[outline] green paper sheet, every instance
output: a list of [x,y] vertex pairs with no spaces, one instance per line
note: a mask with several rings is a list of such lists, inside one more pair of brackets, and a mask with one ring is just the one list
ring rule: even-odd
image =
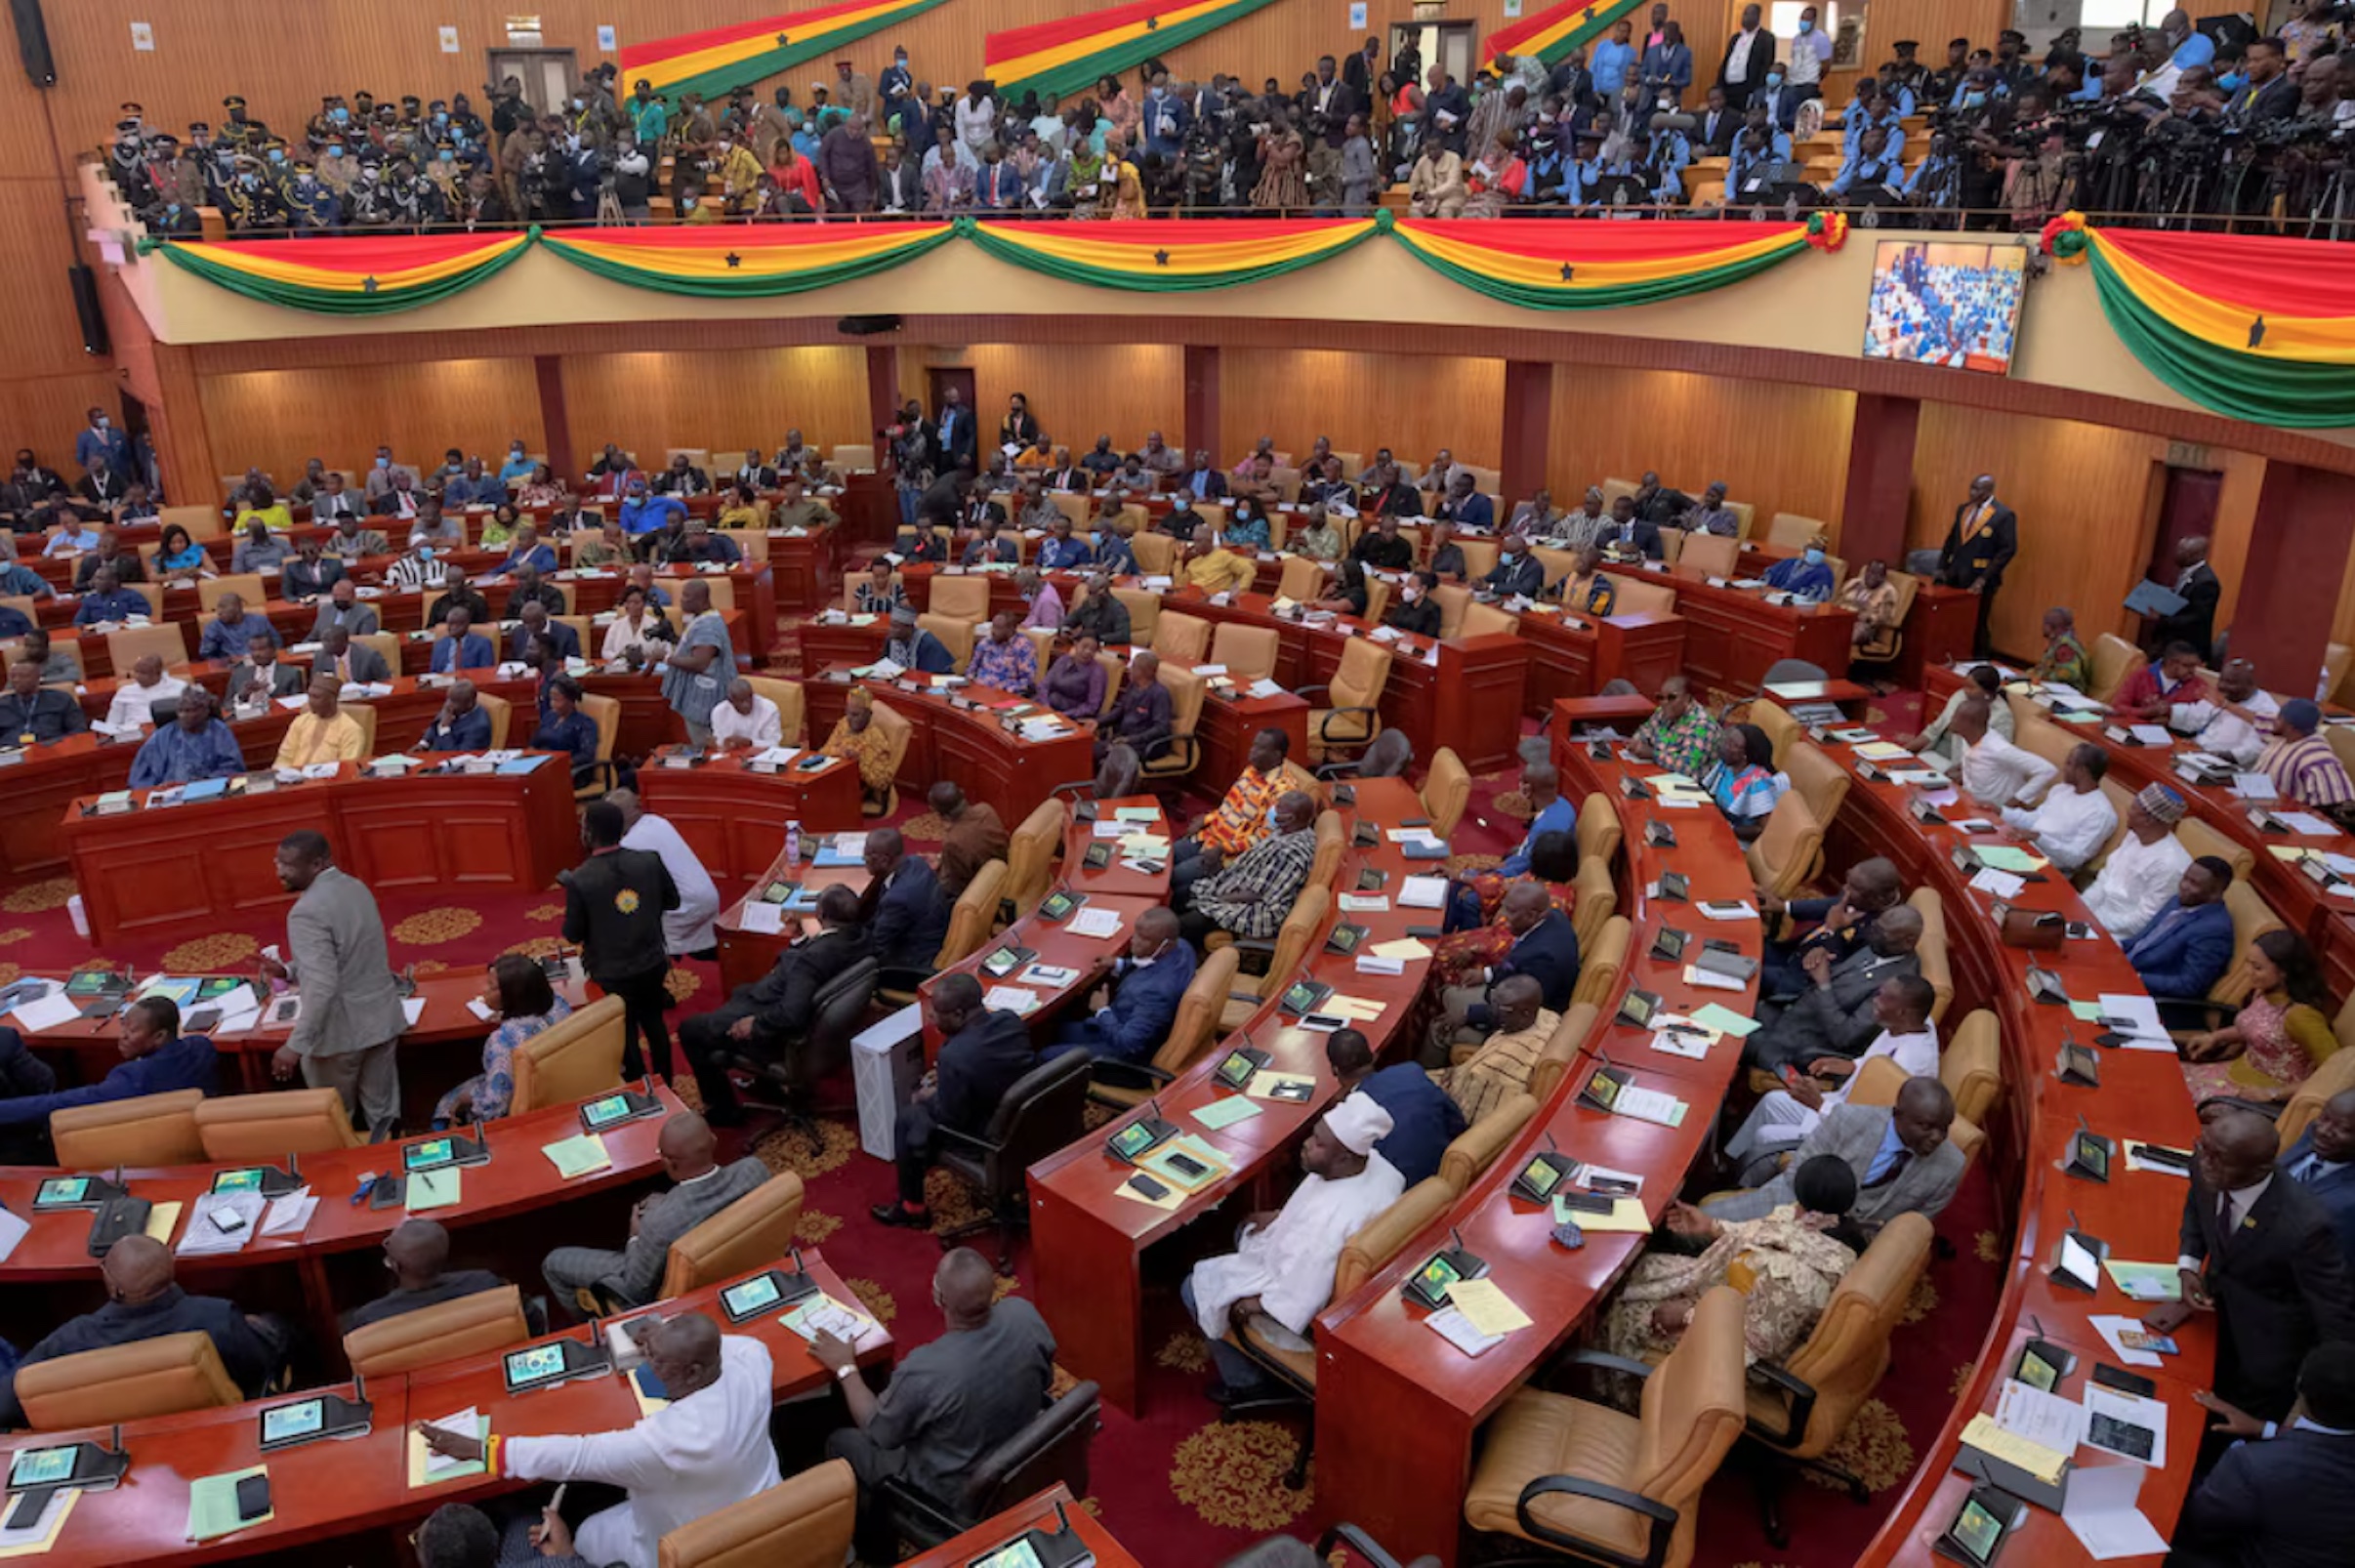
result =
[[2106,1259],[2103,1266],[2113,1282],[2124,1295],[2136,1301],[2175,1301],[2181,1300],[2181,1277],[2173,1262],[2146,1262],[2113,1259]]
[[1688,1014],[1697,1025],[1730,1034],[1738,1038],[1747,1038],[1761,1026],[1756,1020],[1739,1013],[1713,1001]]
[[274,1509],[255,1520],[240,1520],[235,1494],[237,1485],[247,1477],[267,1474],[267,1466],[258,1465],[247,1468],[199,1478],[190,1484],[186,1537],[191,1543],[199,1543],[235,1532],[263,1522],[274,1515]]
[[1237,1095],[1215,1100],[1188,1113],[1202,1126],[1215,1131],[1263,1113],[1261,1107],[1246,1096]]
[[2102,1010],[2098,1002],[2071,1000],[2068,1005],[2073,1015],[2081,1020],[2093,1021],[2102,1015]]
[[611,1161],[599,1135],[584,1133],[543,1146],[542,1151],[555,1165],[562,1178],[569,1179],[593,1171],[609,1168]]
[[2041,870],[2047,862],[2042,857],[2015,846],[2004,845],[1972,845],[1972,851],[1983,864],[2006,871],[2023,875]]
[[460,1201],[460,1172],[456,1167],[412,1174],[407,1177],[405,1210],[413,1214],[454,1206]]
[[1148,822],[1159,821],[1162,816],[1160,808],[1151,806],[1125,806],[1116,808],[1114,816],[1116,821],[1125,822]]

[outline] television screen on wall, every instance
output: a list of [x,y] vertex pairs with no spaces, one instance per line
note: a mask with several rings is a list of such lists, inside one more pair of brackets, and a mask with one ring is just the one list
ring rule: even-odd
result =
[[2026,251],[2021,245],[1883,240],[1878,245],[1864,350],[1865,355],[2001,375],[2008,373],[2015,349],[2024,287]]

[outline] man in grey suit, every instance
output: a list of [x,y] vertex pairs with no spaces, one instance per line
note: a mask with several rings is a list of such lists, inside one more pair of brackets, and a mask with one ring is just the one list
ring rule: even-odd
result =
[[329,630],[320,640],[320,647],[312,662],[312,672],[331,674],[346,683],[388,681],[393,677],[386,658],[372,645],[352,641],[353,634],[339,627]]
[[334,866],[329,842],[313,830],[286,835],[276,850],[276,871],[282,886],[299,896],[287,919],[287,960],[261,959],[264,982],[289,978],[302,988],[302,1009],[287,1041],[272,1056],[272,1076],[285,1082],[299,1070],[307,1087],[336,1089],[353,1122],[380,1140],[396,1131],[400,1105],[395,1050],[406,1025],[400,991],[390,966],[384,928],[376,902],[365,886]]
[[1915,1077],[1900,1089],[1893,1107],[1841,1104],[1831,1110],[1794,1152],[1789,1167],[1765,1185],[1709,1205],[1705,1213],[1713,1220],[1762,1218],[1778,1207],[1794,1202],[1792,1173],[1815,1156],[1829,1154],[1844,1159],[1856,1176],[1859,1193],[1848,1218],[1869,1235],[1902,1213],[1917,1212],[1933,1220],[1955,1194],[1966,1162],[1947,1138],[1956,1113],[1951,1094],[1936,1078]]
[[258,687],[269,698],[300,695],[307,691],[309,675],[306,667],[282,662],[274,645],[256,641],[247,658],[231,667],[227,679],[227,697],[231,705],[251,699],[251,692]]
[[555,1299],[578,1306],[581,1291],[599,1292],[633,1306],[650,1300],[660,1287],[671,1245],[703,1221],[763,1184],[771,1175],[763,1161],[749,1155],[723,1167],[716,1161],[717,1136],[700,1114],[684,1110],[666,1121],[658,1136],[658,1154],[675,1185],[668,1191],[641,1199],[635,1209],[626,1248],[620,1251],[580,1247],[556,1248],[544,1260],[543,1271]]
[[1917,950],[1924,925],[1919,911],[1905,904],[1886,911],[1876,921],[1865,945],[1836,961],[1828,950],[1811,949],[1802,955],[1801,965],[1811,984],[1788,1007],[1760,1009],[1766,1026],[1752,1036],[1743,1054],[1748,1065],[1778,1074],[1785,1065],[1799,1066],[1827,1054],[1858,1058],[1881,1030],[1874,1003],[1881,983],[1890,978],[1921,973]]
[[352,581],[347,577],[337,580],[330,590],[328,598],[320,604],[309,640],[322,640],[329,631],[341,629],[354,636],[370,635],[380,630],[380,617],[375,605],[358,601]]

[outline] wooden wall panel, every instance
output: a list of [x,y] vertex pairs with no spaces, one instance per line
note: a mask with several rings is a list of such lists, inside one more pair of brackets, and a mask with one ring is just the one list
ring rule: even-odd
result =
[[1574,506],[1587,488],[1608,477],[1637,478],[1646,469],[1658,472],[1666,482],[1697,495],[1708,483],[1722,479],[1731,497],[1755,505],[1762,521],[1778,510],[1820,518],[1838,528],[1844,490],[1854,393],[1845,391],[1730,380],[1685,373],[1563,364],[1556,367],[1553,393],[1553,441],[1547,474],[1557,506]]
[[29,446],[45,465],[73,479],[79,474],[73,463],[73,441],[87,423],[86,412],[90,407],[119,408],[116,377],[103,367],[45,376],[11,376],[0,380],[0,442],[8,453]]
[[2217,519],[2211,532],[2210,560],[2220,581],[2222,592],[2215,624],[2220,629],[2230,626],[2253,530],[2258,497],[2266,474],[2266,459],[2248,453],[2211,449],[2209,461],[2224,475]]
[[567,355],[562,362],[564,396],[574,453],[584,465],[608,441],[621,443],[644,464],[661,463],[664,448],[703,446],[739,455],[751,445],[775,451],[788,428],[801,428],[806,441],[822,449],[866,438],[864,355],[853,347],[806,347],[711,351]]
[[1426,464],[1440,446],[1450,447],[1459,461],[1491,468],[1501,463],[1504,361],[1493,358],[1418,356],[1311,351],[1221,350],[1219,462],[1231,466],[1263,434],[1274,435],[1278,450],[1305,454],[1317,434],[1330,435],[1337,449],[1371,455],[1386,444],[1405,461]]
[[[1023,392],[1048,437],[1082,453],[1101,434],[1111,434],[1116,450],[1134,450],[1155,429],[1174,446],[1184,441],[1183,350],[1170,345],[998,345],[954,348],[902,347],[898,353],[900,392],[926,399],[929,408],[927,366],[953,366],[973,369],[975,395],[985,434],[993,433],[1012,392]],[[863,430],[846,440],[872,434]]]
[[82,373],[103,364],[85,352],[66,272],[76,258],[77,243],[55,186],[36,180],[0,180],[0,343],[7,346],[0,376],[46,376]]
[[378,367],[361,376],[319,370],[251,372],[198,378],[215,476],[256,466],[290,484],[312,455],[355,472],[370,463],[379,442],[390,443],[400,460],[423,469],[438,465],[445,450],[454,445],[494,464],[503,458],[510,438],[519,436],[535,451],[543,439],[532,363],[523,358],[434,361]]

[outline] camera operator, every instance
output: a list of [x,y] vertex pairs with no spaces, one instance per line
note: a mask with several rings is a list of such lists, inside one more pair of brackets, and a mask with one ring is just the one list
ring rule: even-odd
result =
[[2068,152],[2064,122],[2052,110],[2045,87],[2032,84],[2021,91],[2014,103],[2013,122],[2008,138],[2010,155],[2005,162],[2004,198],[2016,228],[2033,229],[2072,206],[2077,163]]
[[1965,227],[1984,227],[1993,224],[1987,214],[1998,205],[2004,184],[2013,119],[2014,103],[2002,95],[1992,66],[1974,67],[1959,89],[1952,123],[1961,164],[1959,205],[1971,214]]

